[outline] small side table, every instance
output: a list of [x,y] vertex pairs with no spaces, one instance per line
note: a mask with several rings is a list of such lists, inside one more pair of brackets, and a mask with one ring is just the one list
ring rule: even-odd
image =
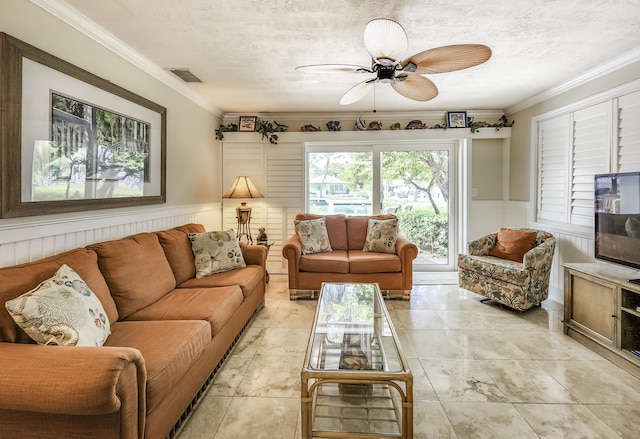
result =
[[[268,257],[269,250],[273,243],[269,244],[265,241],[257,241],[256,244],[265,246],[267,249],[267,255]],[[270,279],[270,276],[267,270],[266,273],[266,283],[269,283]]]

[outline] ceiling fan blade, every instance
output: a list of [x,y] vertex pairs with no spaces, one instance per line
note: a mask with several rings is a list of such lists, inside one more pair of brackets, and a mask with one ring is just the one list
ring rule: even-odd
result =
[[371,68],[357,65],[345,64],[319,64],[317,65],[311,65],[299,66],[295,68],[297,71],[311,73],[371,73],[373,72]]
[[485,45],[475,44],[459,44],[439,47],[423,51],[412,56],[402,62],[402,68],[406,67],[408,71],[412,71],[412,64],[416,65],[415,73],[424,74],[442,73],[464,69],[478,65],[486,61],[491,57],[492,53],[491,49]]
[[408,74],[405,73],[397,75],[395,80],[391,84],[394,90],[403,96],[416,101],[427,101],[435,98],[438,94],[438,90],[435,84],[427,78],[418,74]]
[[343,96],[340,101],[340,105],[349,105],[358,101],[366,96],[373,89],[375,81],[375,77],[374,79],[370,79],[357,84],[347,91]]
[[406,33],[401,25],[394,21],[380,18],[372,20],[366,25],[364,33],[364,43],[367,50],[374,60],[384,65],[391,65],[400,61],[405,54],[408,47],[408,41]]

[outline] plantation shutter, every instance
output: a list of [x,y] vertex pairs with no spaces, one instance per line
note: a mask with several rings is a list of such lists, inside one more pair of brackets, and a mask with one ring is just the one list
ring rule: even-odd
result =
[[538,219],[566,222],[567,218],[568,164],[568,155],[571,135],[570,116],[564,115],[540,122],[539,127],[539,171],[538,204]]
[[618,100],[618,142],[616,167],[618,172],[640,171],[640,92],[636,92],[622,96]]
[[274,273],[287,273],[286,261],[282,256],[282,246],[294,232],[294,220],[297,213],[304,212],[304,193],[305,189],[304,172],[304,147],[299,143],[291,144],[281,143],[277,145],[267,145],[266,176],[267,183],[268,203],[265,222],[269,239],[269,243],[273,243],[268,257],[268,269]]
[[608,172],[610,160],[611,138],[611,100],[574,112],[573,117],[573,141],[571,171],[571,198],[569,223],[584,226],[594,226],[594,175]]

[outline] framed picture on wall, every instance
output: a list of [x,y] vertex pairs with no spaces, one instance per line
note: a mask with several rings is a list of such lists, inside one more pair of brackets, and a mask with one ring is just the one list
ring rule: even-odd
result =
[[459,111],[455,112],[447,112],[447,128],[467,128],[468,126],[467,114],[466,111]]
[[238,132],[252,132],[256,131],[257,120],[257,116],[239,116]]
[[166,203],[166,109],[117,85],[4,33],[0,33],[3,65],[0,87],[0,127],[3,134],[0,138],[1,163],[0,172],[4,181],[0,189],[0,218],[8,218]]

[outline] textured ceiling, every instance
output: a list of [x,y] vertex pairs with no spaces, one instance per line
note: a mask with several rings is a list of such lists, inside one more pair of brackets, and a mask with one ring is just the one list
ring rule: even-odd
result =
[[432,101],[416,102],[400,96],[387,84],[376,85],[376,108],[380,111],[506,109],[532,96],[571,80],[611,60],[637,50],[640,45],[640,0],[455,0],[233,0],[111,0],[107,1],[63,0],[67,4],[162,69],[188,68],[204,82],[188,86],[223,113],[246,112],[253,113],[371,111],[373,104],[373,94],[350,106],[339,106],[338,101],[349,88],[362,80],[362,76],[344,73],[332,74],[302,73],[293,70],[299,65],[326,63],[371,64],[363,43],[363,29],[370,19],[381,17],[395,20],[405,28],[409,41],[407,57],[422,50],[449,44],[478,43],[490,46],[494,54],[488,62],[466,70],[429,76],[441,93]]

